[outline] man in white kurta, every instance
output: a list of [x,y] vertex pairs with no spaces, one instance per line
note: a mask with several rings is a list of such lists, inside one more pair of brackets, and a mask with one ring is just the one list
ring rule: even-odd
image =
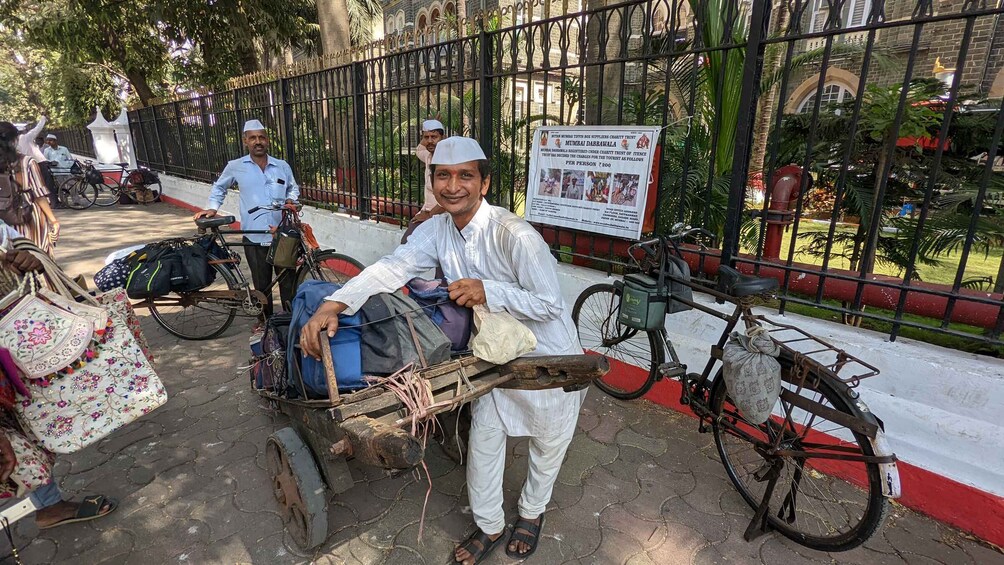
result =
[[[506,311],[526,325],[535,335],[539,345],[531,355],[561,355],[582,353],[570,311],[560,293],[555,260],[543,239],[526,221],[503,208],[492,206],[482,199],[488,188],[487,162],[476,140],[454,137],[440,142],[432,162],[435,197],[448,213],[434,216],[416,229],[409,241],[359,274],[331,296],[301,333],[301,344],[306,353],[317,356],[320,330],[337,328],[337,313],[354,314],[373,294],[395,291],[411,279],[440,266],[450,284],[450,297],[464,307],[482,303],[494,312]],[[585,391],[567,393],[559,389],[531,391],[497,389],[474,401],[467,475],[470,503],[479,531],[457,550],[455,560],[469,565],[485,558],[505,530],[502,489],[506,436],[530,436],[528,474],[518,506],[520,518],[532,525],[542,525],[543,513],[574,430]],[[529,553],[530,543],[512,541],[508,550],[521,558]],[[525,535],[526,523],[515,529]]]

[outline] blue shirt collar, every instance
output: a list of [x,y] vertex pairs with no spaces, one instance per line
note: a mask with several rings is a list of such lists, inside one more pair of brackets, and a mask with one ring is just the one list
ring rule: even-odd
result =
[[[267,163],[266,167],[269,166],[278,166],[278,160],[269,154],[267,157]],[[250,155],[251,154],[247,154],[242,158],[242,162],[247,163],[254,163]]]

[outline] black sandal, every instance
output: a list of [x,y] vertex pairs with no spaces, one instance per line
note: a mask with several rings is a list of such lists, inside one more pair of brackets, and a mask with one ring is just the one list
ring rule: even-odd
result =
[[[512,526],[512,533],[509,540],[510,545],[513,541],[526,543],[531,548],[525,553],[510,550],[507,543],[506,555],[515,559],[525,559],[533,554],[537,548],[540,535],[540,531],[544,523],[544,514],[541,513],[537,524],[519,517]],[[518,532],[518,529],[524,530],[529,533]]]
[[[465,549],[471,555],[470,559],[474,559],[475,564],[480,563],[487,558],[497,545],[503,540],[504,536],[500,535],[493,541],[490,536],[479,529],[473,533],[462,543],[457,547]],[[475,542],[480,543],[482,549],[476,550]],[[460,563],[463,561],[457,561],[455,555],[453,563]]]
[[[69,524],[93,520],[104,517],[113,512],[117,508],[118,504],[114,499],[100,495],[86,496],[79,505],[74,517],[65,519],[47,526],[41,526],[37,528],[40,530],[45,530]],[[107,505],[109,509],[105,512],[100,512]]]

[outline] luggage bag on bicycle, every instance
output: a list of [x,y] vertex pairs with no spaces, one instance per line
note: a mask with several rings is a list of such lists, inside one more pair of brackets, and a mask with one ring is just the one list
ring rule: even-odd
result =
[[125,260],[129,270],[125,288],[129,297],[135,299],[140,299],[164,296],[172,291],[172,286],[176,284],[184,284],[186,279],[182,270],[181,259],[175,249],[168,245],[156,243],[146,246],[130,254]]
[[657,279],[644,274],[636,273],[625,275],[618,321],[628,327],[645,331],[659,330],[665,325],[665,315],[692,309],[689,305],[672,298],[676,297],[693,301],[692,288],[683,281],[690,281],[690,266],[681,258],[667,254]]

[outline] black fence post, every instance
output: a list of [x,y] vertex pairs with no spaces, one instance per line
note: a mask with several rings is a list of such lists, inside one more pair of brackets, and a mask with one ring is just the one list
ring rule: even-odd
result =
[[734,257],[738,252],[739,236],[744,214],[745,191],[749,169],[749,158],[754,133],[765,45],[763,41],[767,38],[770,15],[770,2],[753,2],[744,66],[731,176],[729,195],[726,213],[721,254],[721,264],[732,266]]
[[200,118],[200,128],[202,132],[204,145],[206,153],[207,170],[211,171],[215,168],[216,164],[213,158],[216,153],[210,148],[209,129],[209,122],[206,109],[205,96],[198,97],[199,104]]
[[490,73],[492,66],[492,54],[491,35],[485,30],[485,23],[483,19],[479,23],[478,41],[479,47],[478,61],[479,71],[479,110],[478,139],[489,161],[491,161],[493,155],[494,139],[493,117],[494,95]]
[[279,91],[280,95],[279,100],[282,117],[282,130],[284,158],[290,165],[292,169],[296,172],[294,135],[293,122],[293,109],[289,94],[289,79],[282,76],[279,80]]
[[159,164],[163,171],[167,172],[167,162],[165,150],[165,142],[160,130],[157,106],[153,105],[151,107],[153,118],[154,131],[156,139],[158,140],[159,153]]
[[182,166],[184,173],[187,178],[191,178],[188,162],[187,150],[184,137],[182,120],[178,101],[173,101],[173,108],[175,119],[175,126],[177,129],[181,156]]
[[369,217],[371,208],[370,198],[372,191],[369,182],[366,136],[366,102],[365,98],[366,88],[366,76],[365,67],[362,63],[355,62],[351,64],[352,74],[354,125],[355,130],[354,135],[357,194],[358,208],[361,220]]

